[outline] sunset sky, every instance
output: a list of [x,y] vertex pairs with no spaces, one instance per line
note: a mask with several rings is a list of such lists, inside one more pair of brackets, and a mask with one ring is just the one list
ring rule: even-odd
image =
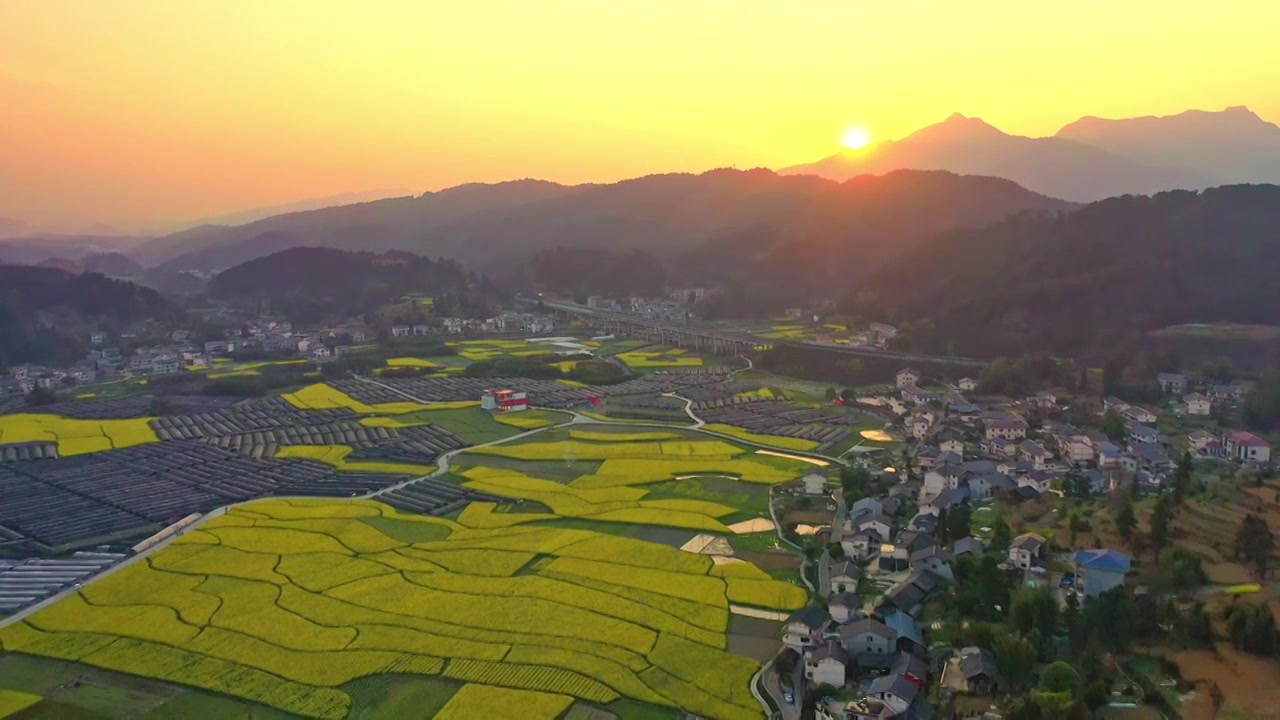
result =
[[1010,133],[1044,136],[1082,115],[1122,117],[1246,105],[1268,121],[1280,122],[1280,3],[1273,0],[1077,0],[1071,3],[1024,0],[467,0],[208,0],[14,0],[0,3],[0,214],[48,227],[79,228],[97,222],[134,229],[311,197],[386,187],[433,190],[465,182],[535,177],[570,183],[616,180],[648,173],[794,164],[832,154],[851,125],[865,127],[875,140],[898,137],[957,112],[980,117]]

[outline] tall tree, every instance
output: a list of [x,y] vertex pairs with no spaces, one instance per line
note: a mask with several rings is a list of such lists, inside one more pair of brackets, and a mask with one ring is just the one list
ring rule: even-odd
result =
[[1127,541],[1131,539],[1133,531],[1137,523],[1132,500],[1128,496],[1124,496],[1119,503],[1119,507],[1115,514],[1115,521],[1117,530],[1123,538]]
[[1260,578],[1265,578],[1269,557],[1274,545],[1274,537],[1265,520],[1252,513],[1245,516],[1238,528],[1235,539],[1235,554],[1237,559],[1245,559],[1255,566]]
[[1172,514],[1172,507],[1170,495],[1162,493],[1158,498],[1153,511],[1150,522],[1150,543],[1153,550],[1157,555],[1168,544]]
[[1192,458],[1189,452],[1185,451],[1180,458],[1175,469],[1173,489],[1173,502],[1176,507],[1180,507],[1183,503],[1190,487],[1192,476]]
[[993,524],[993,530],[991,540],[992,549],[998,550],[1002,552],[1007,550],[1012,538],[1010,528],[1002,514],[998,514]]

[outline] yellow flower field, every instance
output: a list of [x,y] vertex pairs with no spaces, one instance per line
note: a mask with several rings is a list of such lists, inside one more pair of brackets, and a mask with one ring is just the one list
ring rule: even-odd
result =
[[158,437],[148,424],[154,418],[143,418],[104,420],[86,420],[66,418],[57,415],[33,413],[0,415],[0,443],[49,442],[58,442],[59,454],[65,456],[98,452],[111,449],[120,449],[158,441]]
[[348,395],[325,383],[317,383],[303,388],[295,392],[283,394],[281,398],[298,408],[320,410],[346,408],[358,414],[381,414],[392,415],[409,413],[432,408],[434,405],[408,401],[370,405],[356,400]]
[[348,445],[290,445],[279,448],[275,457],[290,458],[303,458],[317,460],[333,466],[339,470],[357,472],[421,475],[429,474],[435,470],[434,466],[388,461],[348,461],[344,459],[354,451]]
[[630,351],[616,354],[617,358],[627,365],[634,368],[702,367],[703,362],[701,357],[689,357],[664,351]]
[[5,718],[15,714],[41,701],[42,696],[0,688],[0,718]]
[[[470,527],[447,519],[405,514],[374,501],[272,499],[237,506],[155,553],[0,631],[0,648],[64,659],[237,696],[304,716],[346,719],[353,705],[342,685],[352,679],[380,674],[437,675],[467,683],[447,702],[439,718],[475,717],[502,707],[533,718],[558,718],[575,699],[600,704],[624,697],[726,720],[758,718],[760,711],[747,685],[758,664],[725,652],[729,602],[741,595],[776,610],[792,609],[799,589],[760,572],[718,571],[709,559],[645,541],[576,529],[544,527]],[[644,494],[642,489],[619,487],[597,490],[560,486],[580,501]],[[523,481],[531,492],[546,492],[546,486],[529,477]]]
[[573,439],[580,440],[606,442],[634,442],[676,440],[681,437],[673,432],[659,431],[614,432],[590,430],[579,428],[572,428],[569,435]]
[[815,451],[819,443],[812,440],[755,433],[736,426],[716,423],[710,423],[704,426],[705,430],[731,436],[746,441],[787,450],[804,452]]
[[437,364],[429,360],[413,357],[398,357],[394,358],[389,358],[386,360],[388,367],[415,367],[430,368],[437,367]]
[[744,453],[743,449],[721,440],[644,442],[625,442],[606,444],[570,440],[554,442],[536,442],[475,448],[467,452],[525,460],[562,460],[566,458],[582,460],[636,459],[641,460],[671,457],[682,458],[696,457],[729,459]]
[[524,720],[557,720],[573,702],[573,697],[529,690],[519,690],[468,683],[459,689],[435,717],[435,720],[472,720],[492,715],[497,708],[508,709]]
[[542,410],[526,410],[512,413],[494,413],[493,419],[501,423],[526,430],[542,428],[568,420],[571,416]]

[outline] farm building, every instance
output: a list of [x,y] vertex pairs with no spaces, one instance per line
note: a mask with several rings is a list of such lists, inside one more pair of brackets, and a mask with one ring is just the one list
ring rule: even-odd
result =
[[485,389],[481,395],[481,408],[497,412],[513,412],[528,410],[528,397],[526,392],[518,392],[508,389]]

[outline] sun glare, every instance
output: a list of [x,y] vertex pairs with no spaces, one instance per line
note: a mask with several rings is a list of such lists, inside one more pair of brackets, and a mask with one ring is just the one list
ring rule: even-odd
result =
[[855,150],[864,148],[871,143],[870,135],[866,129],[858,127],[854,127],[845,131],[841,138],[841,143],[846,149]]

